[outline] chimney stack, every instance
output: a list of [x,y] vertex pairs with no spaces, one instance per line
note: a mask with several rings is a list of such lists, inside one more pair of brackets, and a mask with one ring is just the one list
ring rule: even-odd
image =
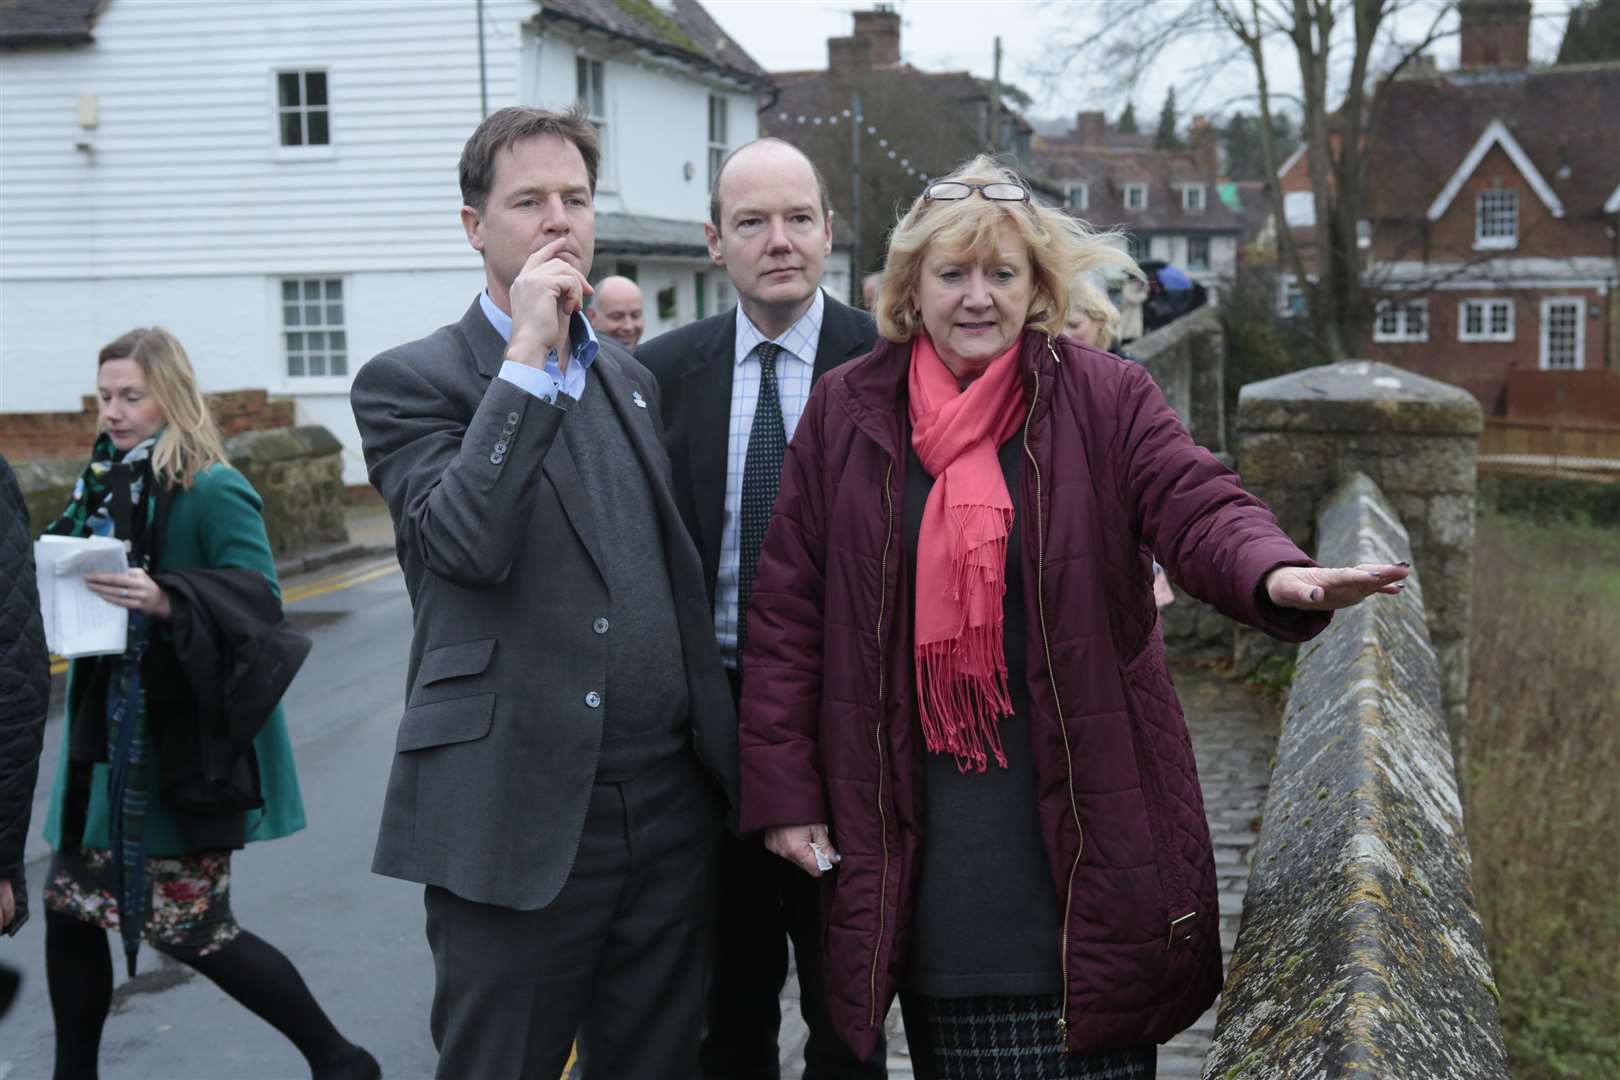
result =
[[1191,120],[1189,126],[1188,143],[1198,156],[1201,167],[1211,176],[1218,176],[1220,171],[1217,131],[1205,115],[1195,115]]
[[895,65],[900,64],[900,16],[888,4],[878,3],[871,11],[854,11],[854,39],[867,41],[869,47],[868,62],[874,66]]
[[1460,68],[1490,67],[1515,69],[1527,67],[1531,10],[1530,0],[1462,0],[1459,6],[1461,47]]
[[1108,130],[1108,125],[1105,114],[1099,111],[1083,111],[1077,113],[1075,123],[1075,135],[1078,142],[1084,145],[1100,145],[1105,143]]

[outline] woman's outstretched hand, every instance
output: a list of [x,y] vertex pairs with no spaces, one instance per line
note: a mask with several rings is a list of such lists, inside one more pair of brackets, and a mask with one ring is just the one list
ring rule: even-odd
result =
[[1363,564],[1352,568],[1317,568],[1283,567],[1270,572],[1265,581],[1267,595],[1276,606],[1306,610],[1331,611],[1352,606],[1374,593],[1397,594],[1404,588],[1403,580],[1411,573],[1409,563],[1390,565]]
[[797,866],[813,877],[819,878],[841,860],[841,856],[831,844],[826,825],[819,823],[809,825],[772,827],[765,830],[763,839],[766,849]]

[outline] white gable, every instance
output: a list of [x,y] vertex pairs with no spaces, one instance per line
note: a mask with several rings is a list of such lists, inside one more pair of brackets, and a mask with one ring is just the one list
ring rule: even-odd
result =
[[1493,119],[1427,211],[1427,220],[1436,221],[1442,216],[1493,145],[1501,147],[1536,194],[1554,217],[1562,217],[1564,212],[1561,202],[1504,124],[1498,119]]

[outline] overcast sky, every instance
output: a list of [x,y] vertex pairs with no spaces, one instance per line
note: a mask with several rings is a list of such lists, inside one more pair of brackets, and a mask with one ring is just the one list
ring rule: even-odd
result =
[[[1037,99],[1029,113],[1035,117],[1069,116],[1082,109],[1102,109],[1115,118],[1127,99],[1125,92],[1102,89],[1108,80],[1078,72],[1058,81],[1040,74],[1054,59],[1051,41],[1091,27],[1104,5],[1090,0],[899,0],[893,5],[902,17],[901,47],[903,59],[927,71],[966,69],[988,79],[993,69],[993,37],[1002,37],[1004,77]],[[871,3],[838,3],[825,0],[702,0],[712,15],[762,66],[771,71],[826,67],[826,38],[852,33],[852,12]],[[1142,127],[1151,130],[1168,87],[1176,85],[1182,123],[1195,112],[1228,112],[1235,106],[1254,113],[1255,105],[1239,99],[1254,92],[1253,70],[1246,64],[1223,69],[1196,95],[1190,74],[1211,48],[1191,43],[1177,46],[1132,95]],[[1548,61],[1556,54],[1571,0],[1534,0],[1532,60]],[[1267,58],[1273,85],[1290,92],[1298,87],[1297,69],[1285,50]],[[1430,50],[1443,68],[1456,65],[1458,42],[1452,35]],[[1432,19],[1436,6],[1413,11],[1408,23],[1412,32]],[[1185,0],[1156,0],[1167,7]]]

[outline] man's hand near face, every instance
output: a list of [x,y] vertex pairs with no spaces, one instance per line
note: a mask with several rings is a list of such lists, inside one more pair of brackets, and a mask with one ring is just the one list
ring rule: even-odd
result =
[[565,370],[570,359],[568,336],[570,320],[593,291],[582,272],[556,255],[568,242],[568,237],[561,237],[541,247],[530,256],[509,289],[513,326],[505,358],[542,370],[549,353],[555,349],[560,369]]

